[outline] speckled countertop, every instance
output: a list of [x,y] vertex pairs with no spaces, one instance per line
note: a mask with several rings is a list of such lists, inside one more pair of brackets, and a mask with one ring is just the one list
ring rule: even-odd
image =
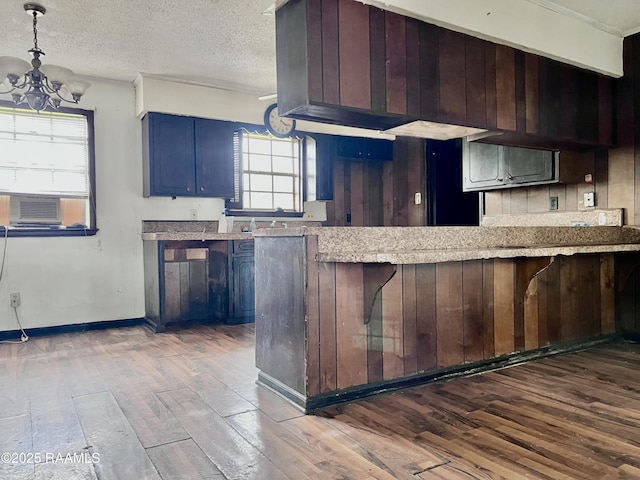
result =
[[632,227],[339,227],[260,229],[253,233],[255,237],[300,236],[318,236],[318,251],[317,260],[326,262],[413,264],[495,258],[532,257],[630,251],[640,251],[640,229]]
[[[253,238],[253,233],[242,231],[248,229],[251,220],[236,221],[233,225],[233,231],[228,233],[218,233],[218,221],[143,221],[141,235],[143,240],[152,241],[177,241],[196,240],[200,241],[217,240],[245,240]],[[290,222],[286,225],[290,225],[294,228],[304,225],[318,226],[319,222]],[[259,228],[264,228],[269,227],[271,221],[257,221],[255,225]],[[281,221],[277,225],[284,225]]]

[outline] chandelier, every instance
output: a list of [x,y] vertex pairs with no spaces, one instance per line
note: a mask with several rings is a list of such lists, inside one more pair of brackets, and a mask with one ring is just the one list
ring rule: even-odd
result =
[[9,89],[5,91],[0,90],[0,94],[10,94],[15,104],[27,103],[32,110],[40,111],[47,108],[58,109],[63,101],[77,104],[82,96],[89,87],[90,83],[76,78],[70,69],[54,65],[42,65],[40,58],[46,54],[38,47],[37,28],[37,18],[45,14],[46,10],[43,6],[32,3],[26,3],[23,8],[28,14],[33,16],[34,47],[28,51],[33,57],[31,64],[19,58],[7,56],[0,57],[0,87],[8,85]]

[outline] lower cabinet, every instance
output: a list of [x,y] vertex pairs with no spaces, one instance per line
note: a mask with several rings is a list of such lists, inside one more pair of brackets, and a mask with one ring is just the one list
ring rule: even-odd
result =
[[241,241],[231,241],[231,252],[229,256],[229,264],[230,264],[228,285],[229,287],[229,314],[226,322],[231,324],[253,322],[255,317],[254,246],[253,240],[243,240]]
[[230,241],[144,241],[146,321],[155,332],[163,332],[168,323],[199,320],[232,324],[253,322],[255,316],[254,295],[254,271],[253,240],[234,240]]

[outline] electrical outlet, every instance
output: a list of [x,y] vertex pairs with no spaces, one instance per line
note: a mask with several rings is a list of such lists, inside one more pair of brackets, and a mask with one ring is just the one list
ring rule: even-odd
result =
[[10,296],[11,307],[13,308],[17,308],[21,303],[20,293],[11,293]]
[[586,192],[588,193],[584,193],[584,207],[594,207],[595,205],[595,193],[593,192]]
[[558,198],[557,196],[553,196],[549,198],[550,202],[549,203],[549,209],[552,210],[558,210]]

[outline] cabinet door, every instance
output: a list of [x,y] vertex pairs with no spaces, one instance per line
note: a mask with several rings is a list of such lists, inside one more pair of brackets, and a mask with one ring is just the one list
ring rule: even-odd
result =
[[234,180],[233,176],[234,170],[233,134],[235,127],[234,123],[197,118],[195,122],[195,172],[197,195],[202,196],[225,198],[231,198],[234,194]]
[[393,160],[393,142],[389,140],[377,139],[366,139],[366,158],[373,160]]
[[194,132],[194,119],[187,117],[148,113],[149,121],[150,152],[149,165],[151,178],[150,195],[173,196],[189,196],[195,194]]
[[248,321],[252,319],[255,315],[254,256],[234,255],[232,263],[233,279],[232,293],[233,315],[235,322]]
[[340,157],[357,158],[364,158],[366,146],[364,138],[354,137],[336,137],[336,155]]
[[316,200],[333,200],[333,171],[335,152],[335,137],[328,135],[314,135],[316,142]]
[[463,191],[482,190],[501,187],[505,186],[502,170],[503,152],[502,146],[471,142],[463,142]]
[[541,182],[553,180],[554,176],[554,152],[542,150],[511,147],[505,150],[505,163],[506,179],[512,183],[526,183]]

